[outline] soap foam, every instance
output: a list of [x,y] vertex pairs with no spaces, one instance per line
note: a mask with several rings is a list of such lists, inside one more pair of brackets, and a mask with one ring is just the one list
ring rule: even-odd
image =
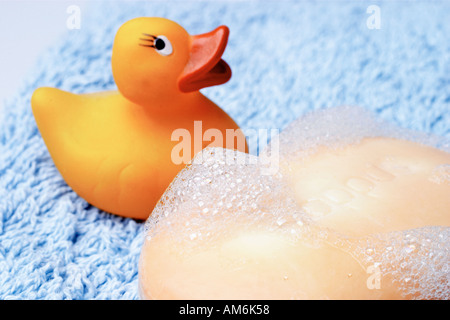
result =
[[[450,279],[448,242],[450,233],[450,228],[439,226],[422,228],[376,235],[356,239],[321,226],[299,206],[292,195],[292,191],[285,181],[285,171],[272,175],[261,175],[262,165],[255,156],[220,148],[207,148],[198,154],[186,168],[179,173],[164,194],[146,223],[146,240],[150,241],[162,231],[175,244],[181,242],[194,248],[204,245],[213,246],[215,240],[233,236],[235,230],[229,226],[243,226],[240,231],[261,229],[268,233],[282,233],[292,241],[302,241],[314,245],[323,241],[350,253],[365,268],[374,265],[380,268],[383,278],[395,282],[407,298],[422,299],[450,299]],[[282,161],[301,158],[313,154],[319,146],[326,146],[333,149],[358,142],[367,137],[391,137],[410,140],[439,148],[448,152],[448,143],[439,138],[397,128],[375,118],[367,111],[352,107],[340,107],[310,114],[294,122],[280,136],[280,153]],[[435,170],[440,184],[448,174],[448,166]],[[270,146],[264,152],[270,152]]]
[[379,268],[382,279],[395,282],[403,295],[409,299],[439,299],[448,300],[450,296],[450,257],[449,252],[450,228],[446,227],[434,226],[374,235],[363,239],[348,241],[343,247],[357,259],[366,269],[373,265]]
[[433,171],[430,180],[438,184],[445,184],[450,185],[450,164],[444,164],[436,167]]
[[308,216],[300,209],[291,195],[291,189],[281,181],[281,175],[273,175],[261,174],[265,164],[257,163],[257,157],[236,151],[219,148],[206,148],[194,158],[188,166],[178,174],[165,193],[151,215],[146,224],[148,240],[162,231],[171,236],[173,241],[212,241],[231,232],[227,224],[231,222],[253,229],[257,226],[263,226],[269,231],[286,229],[287,224],[295,226],[294,231],[290,230],[293,235],[307,232],[303,229],[310,224]]
[[[450,139],[446,139],[434,135],[398,127],[375,116],[373,112],[359,107],[351,106],[341,106],[322,110],[317,110],[295,120],[280,133],[279,138],[280,158],[287,161],[291,159],[299,160],[315,153],[319,147],[326,147],[332,150],[338,149],[351,144],[355,144],[366,138],[386,137],[407,140],[434,147],[450,153]],[[270,152],[270,143],[262,153]]]

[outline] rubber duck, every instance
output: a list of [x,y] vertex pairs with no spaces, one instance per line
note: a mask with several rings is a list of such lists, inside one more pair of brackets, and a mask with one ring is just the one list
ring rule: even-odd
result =
[[[245,139],[237,124],[222,109],[198,91],[203,88],[225,83],[231,78],[231,69],[221,57],[228,41],[229,29],[223,25],[208,33],[192,36],[178,24],[165,18],[141,17],[126,22],[117,31],[112,50],[112,72],[118,90],[87,94],[76,94],[49,87],[38,88],[33,94],[31,104],[36,123],[54,162],[67,184],[80,196],[92,205],[112,214],[138,219],[146,219],[159,199],[174,177],[187,163],[172,160],[174,147],[179,143],[172,136],[174,131],[180,129],[194,134],[195,124],[200,122],[202,134],[209,129],[218,130],[225,135],[227,129],[235,130],[236,137]],[[212,142],[203,140],[198,144],[191,135],[191,148],[192,156]],[[241,151],[247,151],[247,144],[235,148]]]

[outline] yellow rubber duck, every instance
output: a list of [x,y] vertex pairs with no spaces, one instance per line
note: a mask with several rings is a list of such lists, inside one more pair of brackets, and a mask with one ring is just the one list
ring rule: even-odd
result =
[[[37,125],[56,166],[67,183],[77,194],[93,205],[107,212],[131,218],[147,219],[154,206],[177,173],[184,167],[184,163],[175,163],[171,157],[173,149],[179,142],[172,140],[172,133],[179,128],[194,133],[194,121],[201,121],[202,134],[209,129],[220,130],[224,136],[227,129],[232,129],[243,136],[236,123],[221,109],[197,90],[202,88],[225,83],[232,77],[230,67],[221,58],[227,43],[229,32],[227,26],[221,26],[209,33],[193,36],[175,22],[162,18],[143,17],[130,20],[121,26],[115,37],[112,55],[112,72],[119,91],[77,95],[54,88],[38,88],[32,96],[31,103]],[[206,147],[211,141],[202,141],[201,148]],[[246,143],[243,151],[247,151]]]

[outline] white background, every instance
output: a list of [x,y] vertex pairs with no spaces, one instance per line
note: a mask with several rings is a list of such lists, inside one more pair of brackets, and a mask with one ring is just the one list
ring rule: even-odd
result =
[[66,11],[70,5],[78,5],[82,11],[87,5],[86,1],[59,1],[55,0],[39,1],[24,1],[0,0],[0,119],[1,117],[3,104],[5,99],[15,94],[23,78],[27,76],[27,73],[36,61],[37,57],[68,30],[66,24],[69,15]]

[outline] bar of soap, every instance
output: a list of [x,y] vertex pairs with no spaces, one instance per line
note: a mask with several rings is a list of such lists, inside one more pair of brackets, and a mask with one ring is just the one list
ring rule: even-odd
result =
[[269,175],[259,157],[221,148],[205,149],[193,159],[192,163],[179,173],[161,199],[146,224],[146,235],[139,264],[139,285],[141,297],[145,299],[450,299],[450,289],[448,281],[450,256],[448,250],[450,213],[450,154],[443,148],[434,147],[436,140],[411,135],[380,123],[359,109],[343,108],[324,111],[297,121],[280,135],[280,150],[276,148],[275,138],[265,152],[280,153],[279,171]]
[[355,145],[350,145],[333,151],[323,147],[315,154],[300,161],[291,161],[292,172],[289,179],[299,204],[313,217],[323,225],[350,236],[364,236],[376,233],[403,230],[426,226],[442,225],[449,226],[450,220],[450,182],[444,178],[450,173],[450,155],[446,152],[410,141],[387,138],[368,138]]

